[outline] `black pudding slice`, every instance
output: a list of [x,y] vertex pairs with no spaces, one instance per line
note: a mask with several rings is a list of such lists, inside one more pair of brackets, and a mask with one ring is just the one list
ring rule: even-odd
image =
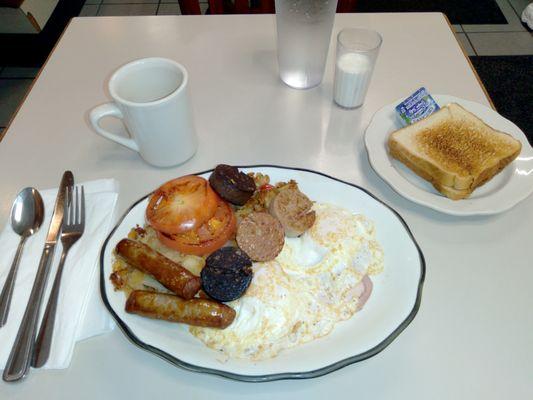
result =
[[214,169],[214,170],[209,178],[209,182],[212,188],[225,200],[233,204],[242,206],[251,198],[255,191],[256,187],[254,179],[246,174],[239,171],[237,167],[221,164]]
[[203,290],[211,297],[216,300],[223,302],[227,302],[237,299],[242,296],[248,287],[253,277],[252,261],[245,252],[235,247],[223,247],[207,257],[205,265],[201,272],[201,277]]

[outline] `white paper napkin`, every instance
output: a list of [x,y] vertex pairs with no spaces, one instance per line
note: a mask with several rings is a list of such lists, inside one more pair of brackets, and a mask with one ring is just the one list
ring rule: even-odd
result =
[[[62,279],[50,358],[43,368],[54,369],[63,369],[69,366],[73,351],[76,342],[112,330],[114,325],[109,314],[102,303],[99,292],[99,261],[100,249],[115,220],[115,212],[118,196],[118,182],[112,179],[83,182],[85,191],[86,219],[84,234],[70,250],[65,263]],[[41,191],[45,207],[45,219],[39,231],[28,239],[21,258],[9,315],[6,325],[0,329],[0,369],[4,368],[26,307],[37,270],[53,210],[58,188]],[[0,236],[0,284],[2,288],[6,279],[20,238],[12,229],[8,222]],[[58,240],[44,298],[41,308],[41,317],[44,312],[62,250],[61,242]]]

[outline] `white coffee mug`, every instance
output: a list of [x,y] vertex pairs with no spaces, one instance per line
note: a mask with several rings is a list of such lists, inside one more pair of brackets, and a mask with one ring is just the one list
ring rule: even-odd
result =
[[[193,156],[197,148],[197,141],[192,118],[188,89],[188,75],[186,69],[175,61],[163,58],[144,58],[129,63],[119,68],[111,77],[108,85],[110,94],[114,102],[103,104],[90,111],[89,119],[96,132],[104,137],[140,153],[141,157],[150,164],[160,167],[167,167],[181,164]],[[100,119],[106,116],[121,118],[132,138],[127,138],[110,132],[102,128],[99,124]]]

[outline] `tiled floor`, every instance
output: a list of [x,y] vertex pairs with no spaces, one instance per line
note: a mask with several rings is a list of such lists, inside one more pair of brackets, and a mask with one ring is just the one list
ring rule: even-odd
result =
[[[81,12],[80,16],[107,16],[130,15],[181,15],[180,7],[177,0],[87,0]],[[203,15],[208,7],[208,0],[200,0],[200,8]]]
[[[468,55],[533,55],[533,34],[522,25],[519,17],[523,9],[528,5],[531,0],[496,0],[509,24],[504,25],[454,25],[453,28],[459,41]],[[87,0],[79,16],[107,16],[130,15],[181,15],[178,0]],[[0,67],[0,138],[4,128],[7,124],[28,90],[38,70],[33,68]],[[207,0],[200,0],[200,7],[203,15],[206,11],[208,6]]]

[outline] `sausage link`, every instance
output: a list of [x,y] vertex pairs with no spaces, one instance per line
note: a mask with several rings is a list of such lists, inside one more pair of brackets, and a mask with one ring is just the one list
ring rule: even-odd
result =
[[162,255],[143,243],[127,239],[123,239],[116,245],[116,252],[120,256],[130,265],[152,276],[165,287],[176,294],[186,299],[190,299],[197,293],[201,286],[201,282],[200,278],[196,276],[180,265]]
[[226,305],[212,300],[197,298],[186,300],[174,295],[158,293],[147,291],[132,291],[127,300],[125,308],[126,312],[132,313],[151,318],[164,320],[174,322],[185,323],[191,325],[205,327],[210,327],[224,329],[232,323],[236,315],[236,311]]

